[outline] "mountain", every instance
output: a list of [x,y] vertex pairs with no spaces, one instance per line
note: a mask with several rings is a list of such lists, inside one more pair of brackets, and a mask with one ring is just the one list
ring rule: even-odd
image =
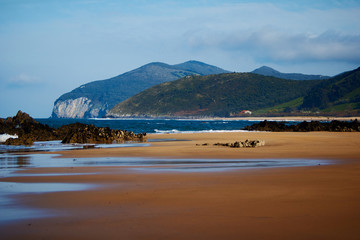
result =
[[226,73],[222,74],[203,76],[187,76],[178,80],[154,86],[116,105],[107,115],[114,117],[137,116],[231,116],[239,114],[243,110],[251,110],[251,111],[276,105],[305,95],[311,88],[320,83],[320,80],[298,81],[283,79],[251,73]]
[[266,66],[262,66],[262,67],[255,69],[252,73],[260,74],[266,76],[271,76],[284,79],[299,80],[321,80],[329,78],[329,76],[317,75],[309,75],[298,73],[282,73],[272,68]]
[[214,66],[202,63],[203,62],[195,61],[192,60],[179,64],[171,66],[177,69],[184,70],[192,72],[198,73],[201,75],[207,75],[223,73],[230,72],[225,70]]
[[52,114],[52,118],[87,118],[102,117],[113,107],[118,103],[123,101],[132,96],[152,86],[162,83],[175,80],[185,76],[196,75],[205,75],[229,72],[220,68],[197,61],[189,61],[175,65],[170,65],[158,62],[150,63],[134,70],[125,73],[109,79],[90,82],[62,95],[55,101]]
[[320,84],[311,89],[304,97],[303,103],[298,107],[301,109],[314,109],[321,110],[327,112],[331,112],[360,110],[360,67],[355,70],[343,73],[336,76],[327,80],[322,81]]

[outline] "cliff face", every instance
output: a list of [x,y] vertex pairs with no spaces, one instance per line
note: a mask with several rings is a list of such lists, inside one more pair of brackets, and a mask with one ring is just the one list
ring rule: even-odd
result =
[[98,117],[106,113],[106,104],[103,105],[99,104],[94,104],[91,99],[89,99],[85,97],[81,97],[74,99],[60,100],[55,103],[53,110],[52,117],[57,118],[93,118]]
[[105,116],[107,112],[117,104],[142,91],[157,84],[175,80],[185,76],[194,75],[206,75],[210,74],[223,73],[228,71],[210,65],[195,61],[190,61],[185,63],[176,65],[170,65],[163,63],[150,63],[139,68],[115,77],[105,80],[94,81],[83,85],[61,96],[55,101],[52,114],[52,118],[93,118]]
[[79,97],[81,98],[74,99],[70,99],[63,101],[58,101],[55,105],[53,109],[53,115],[54,117],[63,118],[83,118],[85,114],[86,113],[87,113],[92,104],[91,105],[91,100],[85,97]]

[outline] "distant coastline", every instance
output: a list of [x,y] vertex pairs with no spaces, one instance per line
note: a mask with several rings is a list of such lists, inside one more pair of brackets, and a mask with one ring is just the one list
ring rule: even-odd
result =
[[331,121],[335,120],[342,121],[349,121],[357,119],[360,119],[360,116],[345,117],[341,117],[313,116],[286,116],[282,117],[245,117],[225,118],[213,118],[216,120],[220,120],[222,119],[227,120],[231,120],[231,119],[235,120],[239,120],[258,121],[262,121],[266,120],[271,121],[269,120],[280,121]]
[[157,117],[130,117],[108,118],[89,118],[95,120],[123,120],[132,119],[147,120],[145,119],[152,120],[160,119],[183,120],[222,120],[229,121],[234,120],[234,121],[238,120],[251,121],[265,121],[263,120],[272,121],[270,120],[277,121],[331,121],[335,120],[340,121],[349,121],[357,119],[360,120],[360,116],[343,117],[329,116],[292,116],[272,117],[268,116],[258,117],[216,117],[178,117],[162,116]]

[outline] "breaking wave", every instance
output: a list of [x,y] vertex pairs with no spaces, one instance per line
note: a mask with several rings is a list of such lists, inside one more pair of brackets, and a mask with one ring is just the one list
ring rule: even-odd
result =
[[210,133],[233,132],[249,132],[245,130],[212,130],[214,129],[207,130],[203,130],[185,131],[181,131],[176,129],[168,130],[164,130],[154,129],[155,134],[166,134],[183,133]]
[[7,139],[12,138],[18,138],[18,136],[16,135],[2,134],[0,134],[0,142],[2,143],[6,141]]

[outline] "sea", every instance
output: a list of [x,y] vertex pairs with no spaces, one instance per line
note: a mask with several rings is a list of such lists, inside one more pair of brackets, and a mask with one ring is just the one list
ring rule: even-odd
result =
[[[130,131],[137,133],[157,134],[178,133],[216,132],[243,132],[245,127],[261,121],[230,119],[159,119],[137,118],[131,118],[113,119],[109,118],[79,119],[64,119],[42,118],[37,118],[36,121],[54,128],[58,128],[62,126],[78,122],[86,124],[92,124],[98,127],[108,127],[112,129],[118,129]],[[94,145],[90,144],[62,144],[61,141],[46,141],[44,142],[36,142],[31,146],[9,146],[0,144],[0,153],[20,152],[29,151],[27,152],[46,151],[51,152],[65,150],[81,149],[87,147],[102,148],[127,147],[140,146],[140,143],[129,142],[124,144],[98,144]],[[0,134],[0,141],[3,142],[10,137],[18,137],[5,134]],[[299,123],[295,121],[285,121],[285,123],[289,125]],[[141,146],[147,146],[143,142]],[[152,142],[151,138],[148,142]]]
[[[261,121],[226,119],[227,120],[203,119],[139,119],[135,118],[115,119],[95,118],[97,119],[66,119],[38,118],[37,121],[41,123],[49,125],[51,127],[56,128],[77,122],[88,124],[92,124],[98,127],[108,127],[112,129],[118,129],[132,131],[135,133],[152,133],[156,134],[173,133],[184,133],[207,132],[220,132],[239,131],[243,131],[244,127]],[[296,124],[296,121],[285,121],[287,125]]]
[[[170,119],[136,118],[120,118],[122,119],[104,118],[78,119],[66,119],[44,118],[36,118],[35,120],[43,124],[45,124],[53,128],[58,128],[62,126],[79,122],[79,123],[90,124],[100,127],[108,127],[112,129],[132,131],[136,134],[139,133],[155,134],[182,133],[213,132],[243,132],[245,127],[261,121],[253,120],[223,119]],[[90,144],[61,144],[61,141],[48,141],[44,142],[35,142],[35,144],[31,146],[12,146],[0,145],[0,154],[6,152],[29,151],[55,151],[77,149]],[[125,144],[96,144],[96,147],[106,148],[113,147],[130,147],[134,145],[133,143],[129,143]],[[0,134],[0,141],[3,142],[10,137],[18,137],[5,134]],[[283,120],[286,124],[290,125],[299,123],[296,121],[291,121]]]

